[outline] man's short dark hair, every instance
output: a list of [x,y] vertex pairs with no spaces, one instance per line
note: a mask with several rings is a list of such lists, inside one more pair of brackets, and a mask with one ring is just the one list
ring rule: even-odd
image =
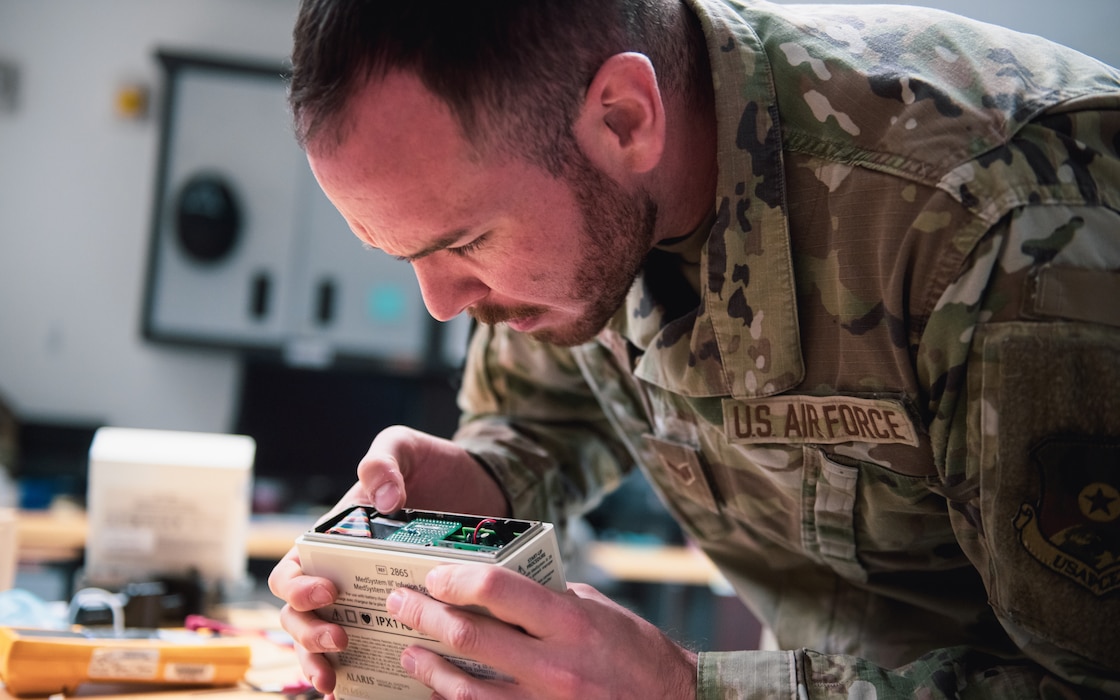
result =
[[564,171],[575,143],[570,129],[589,83],[602,63],[617,52],[633,51],[645,54],[653,62],[662,92],[688,94],[697,77],[707,79],[705,50],[694,16],[674,0],[348,0],[302,0],[295,28],[289,98],[299,142],[306,148],[328,149],[342,141],[348,127],[343,118],[349,97],[363,85],[396,70],[414,72],[431,92],[443,100],[459,121],[466,139],[480,151],[525,157],[558,175]]

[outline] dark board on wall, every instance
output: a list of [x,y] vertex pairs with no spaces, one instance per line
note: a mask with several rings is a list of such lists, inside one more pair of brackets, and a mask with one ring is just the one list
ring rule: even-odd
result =
[[379,251],[365,250],[319,188],[292,133],[286,101],[286,74],[282,65],[163,51],[157,53],[164,73],[164,99],[143,324],[144,336],[152,340],[268,351],[297,366],[327,366],[337,358],[366,360],[416,368],[458,366],[468,324],[462,319],[441,325],[427,315],[411,266]]

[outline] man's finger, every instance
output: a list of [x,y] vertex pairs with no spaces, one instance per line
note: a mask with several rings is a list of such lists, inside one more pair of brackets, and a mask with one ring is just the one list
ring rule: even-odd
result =
[[288,605],[281,609],[280,616],[281,625],[288,634],[302,647],[315,654],[325,652],[342,650],[347,646],[348,638],[344,629],[340,626],[326,622],[313,613],[299,612]]
[[336,683],[336,674],[328,659],[320,653],[313,653],[306,649],[297,645],[296,652],[300,667],[305,676],[316,690],[325,695],[333,693]]
[[[508,698],[524,697],[515,684],[500,680],[486,680],[470,676],[458,667],[432,651],[419,647],[409,647],[402,653],[401,664],[412,677],[435,691],[433,698],[477,697],[489,700],[501,700]],[[466,689],[469,686],[480,688],[472,692]]]
[[293,548],[280,560],[269,575],[268,583],[270,591],[279,598],[285,601],[297,611],[306,611],[318,609],[333,602],[337,596],[337,588],[328,579],[304,575],[297,550]]
[[[428,636],[439,640],[457,655],[488,665],[509,676],[515,676],[522,672],[528,672],[548,656],[540,641],[529,636],[523,631],[493,617],[439,601],[411,589],[399,589],[390,595],[387,604],[390,614],[401,623]],[[426,662],[420,680],[431,686],[427,674],[435,670],[431,662]]]
[[294,547],[280,560],[270,573],[268,580],[269,589],[275,596],[283,600],[287,600],[287,594],[293,579],[302,574],[301,563]]
[[390,513],[405,506],[407,495],[405,489],[405,475],[402,465],[398,460],[398,452],[402,450],[400,444],[408,439],[404,431],[388,428],[377,435],[366,454],[360,461],[357,468],[358,479],[373,504],[381,513]]
[[521,574],[496,566],[484,564],[457,564],[437,567],[428,574],[425,580],[426,589],[434,598],[452,605],[478,606],[494,617],[540,639],[558,627],[552,617],[557,616],[570,620],[581,613],[574,599],[551,590]]

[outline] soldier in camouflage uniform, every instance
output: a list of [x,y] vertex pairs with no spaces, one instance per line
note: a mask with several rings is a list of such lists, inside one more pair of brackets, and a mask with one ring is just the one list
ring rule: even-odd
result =
[[[1085,697],[1120,694],[1120,186],[1120,73],[1067,49],[1030,37],[933,11],[883,6],[778,6],[750,1],[686,0],[707,49],[718,166],[707,218],[698,228],[658,237],[622,304],[591,341],[565,346],[528,320],[480,327],[472,340],[460,402],[464,415],[452,449],[463,448],[496,478],[511,516],[562,522],[585,510],[635,466],[644,472],[674,516],[774,634],[781,650],[703,653],[692,657],[696,698]],[[375,442],[346,501],[367,495],[382,505],[432,503],[434,466],[404,447],[399,433]],[[284,624],[313,653],[339,643],[337,630],[304,613],[320,580],[297,579],[298,561],[291,553],[273,573],[273,590],[290,602]],[[346,155],[346,135],[309,153],[325,189],[361,237],[378,242],[330,172],[328,159]],[[470,697],[507,697],[494,681],[468,681],[426,656],[407,654],[416,674],[443,692],[469,687]],[[420,626],[452,613],[418,594],[403,591],[402,622]],[[502,605],[465,577],[456,584],[476,597],[460,598],[445,581],[428,582],[448,602]],[[521,664],[501,669],[543,697],[581,686],[570,677],[541,692]],[[431,310],[441,316],[420,266],[448,251],[411,255]],[[638,666],[622,676],[637,698],[638,677],[660,669]],[[320,658],[307,654],[304,667],[321,680],[326,672]]]

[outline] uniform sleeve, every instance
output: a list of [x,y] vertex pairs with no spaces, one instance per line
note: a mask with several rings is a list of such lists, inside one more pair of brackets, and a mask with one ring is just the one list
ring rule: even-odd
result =
[[1015,698],[1019,700],[1044,697],[1040,689],[1043,673],[1034,666],[1004,665],[997,659],[966,648],[959,647],[934,651],[901,668],[886,669],[859,658],[841,655],[827,655],[809,650],[700,653],[697,700],[831,700],[917,698],[928,700],[955,700],[961,698]]
[[1103,207],[1053,206],[1019,209],[1006,222],[992,257],[995,262],[969,349],[965,377],[950,429],[946,475],[956,497],[950,512],[959,543],[982,577],[993,613],[1022,653],[1059,677],[1087,687],[1120,693],[1120,546],[1120,302],[1120,212]]
[[[992,612],[1021,653],[1054,676],[1084,687],[1120,696],[1120,510],[1120,152],[1120,111],[1059,108],[1026,128],[1007,166],[1023,155],[1037,178],[1028,196],[1032,203],[1012,210],[971,257],[973,264],[940,302],[928,333],[955,332],[953,320],[975,310],[975,324],[967,338],[966,372],[946,382],[946,394],[960,392],[957,400],[943,399],[940,405],[953,408],[952,415],[939,415],[946,427],[944,477],[950,496],[950,512],[957,539],[983,580]],[[943,336],[940,346],[949,349],[952,340]],[[953,376],[951,359],[944,377]]]
[[459,400],[462,418],[454,438],[490,470],[504,491],[514,517],[545,520],[559,525],[594,506],[634,466],[631,457],[618,440],[569,350],[539,342],[503,327],[479,327],[472,339]]

